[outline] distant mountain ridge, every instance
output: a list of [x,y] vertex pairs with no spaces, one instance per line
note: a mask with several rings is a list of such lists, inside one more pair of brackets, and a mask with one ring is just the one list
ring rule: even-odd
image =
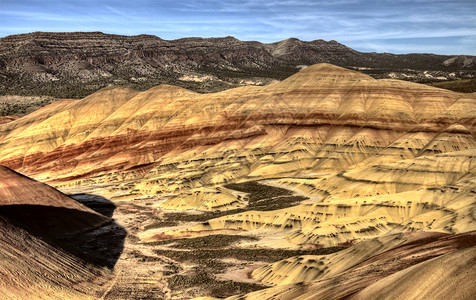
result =
[[295,73],[305,66],[323,62],[358,70],[377,78],[394,78],[415,81],[433,81],[451,79],[473,78],[476,74],[476,56],[452,56],[428,54],[413,54],[397,55],[386,53],[361,53],[335,41],[316,40],[308,42],[293,38],[274,43],[266,44],[254,41],[241,41],[233,37],[213,38],[185,38],[174,40],[165,40],[153,35],[126,36],[91,32],[57,33],[36,32],[9,36],[0,39],[0,95],[12,94],[25,95],[44,95],[79,98],[108,85],[123,85],[142,90],[162,83],[173,84],[201,92],[214,92],[242,85],[262,85],[276,80],[281,80]]

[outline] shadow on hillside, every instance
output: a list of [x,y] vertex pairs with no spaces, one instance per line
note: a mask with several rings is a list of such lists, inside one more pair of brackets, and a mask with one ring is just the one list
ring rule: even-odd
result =
[[[93,230],[87,231],[61,240],[61,246],[73,254],[94,265],[107,267],[112,269],[122,253],[124,249],[124,241],[128,232],[121,226],[111,219],[111,222],[105,224]],[[69,196],[74,199],[95,211],[107,217],[112,218],[116,207],[113,202],[101,196],[90,194],[74,194]]]
[[[124,248],[124,241],[127,233],[125,229],[113,220],[108,221],[112,216],[116,207],[112,202],[100,196],[84,194],[70,196],[101,215],[69,208],[39,205],[10,205],[0,206],[0,215],[7,219],[11,224],[21,228],[38,237],[51,245],[62,249],[71,254],[97,266],[110,268],[114,267]],[[98,227],[93,224],[103,224]],[[87,228],[94,228],[87,231]]]
[[99,213],[107,217],[112,218],[114,212],[116,208],[115,204],[109,200],[103,197],[98,195],[81,193],[77,194],[67,195],[70,197],[98,213]]

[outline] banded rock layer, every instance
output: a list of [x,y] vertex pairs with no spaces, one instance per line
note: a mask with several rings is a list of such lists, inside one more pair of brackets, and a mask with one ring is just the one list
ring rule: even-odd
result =
[[[391,230],[402,231],[428,230],[454,233],[475,230],[476,96],[395,80],[377,80],[363,74],[327,64],[319,64],[307,68],[279,83],[262,87],[243,87],[212,94],[204,95],[164,84],[144,92],[123,88],[106,88],[81,100],[66,100],[55,103],[20,119],[0,125],[0,163],[63,188],[78,186],[102,187],[99,192],[117,200],[144,196],[173,195],[160,206],[169,209],[227,210],[247,207],[247,199],[223,187],[224,183],[279,178],[275,183],[321,199],[277,211],[248,211],[215,219],[188,229],[166,233],[173,236],[213,230],[243,230],[270,229],[288,232],[286,240],[292,248],[307,245],[329,246],[377,237]],[[153,232],[143,234],[143,239],[153,239]]]
[[[230,212],[219,217],[174,228],[145,229],[137,235],[143,242],[224,233],[244,233],[267,237],[241,243],[238,247],[272,247],[308,249],[338,245],[353,246],[338,253],[327,256],[292,257],[260,268],[251,273],[254,279],[277,286],[241,296],[250,299],[306,299],[377,298],[382,295],[397,298],[408,290],[417,291],[416,298],[424,299],[433,294],[446,298],[455,290],[463,298],[474,293],[474,285],[467,284],[474,275],[476,210],[476,95],[457,93],[417,84],[393,80],[377,80],[363,74],[326,64],[309,67],[279,83],[262,87],[243,87],[214,94],[203,95],[176,87],[164,85],[142,92],[126,88],[106,88],[81,100],[65,100],[54,103],[27,116],[0,125],[0,163],[64,190],[80,187],[103,195],[112,200],[147,198],[157,209]],[[226,184],[254,181],[292,191],[297,197],[274,197],[272,201],[301,201],[275,210],[251,210],[251,195]],[[20,194],[22,204],[36,204],[23,193],[30,190],[8,183],[8,177],[20,175],[0,168],[5,174],[3,191]]]
[[253,275],[261,278],[266,282],[273,282],[277,286],[244,295],[231,297],[226,299],[393,299],[443,299],[448,298],[471,299],[476,291],[472,278],[476,275],[476,240],[474,232],[455,235],[436,233],[410,233],[389,235],[363,242],[340,252],[326,256],[300,256],[277,262],[254,271]]

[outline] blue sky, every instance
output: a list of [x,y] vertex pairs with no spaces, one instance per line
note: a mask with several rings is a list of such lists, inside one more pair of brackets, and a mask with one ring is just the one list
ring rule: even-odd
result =
[[234,36],[241,40],[255,40],[267,43],[294,37],[308,41],[317,39],[334,40],[360,51],[369,52],[459,54],[476,55],[476,0],[454,0],[450,1],[432,0],[329,0],[325,1],[317,0],[204,0],[200,1],[188,0],[126,0],[86,0],[82,1],[62,0],[0,0],[0,36],[38,31],[101,31],[107,33],[128,35],[153,34],[165,39],[174,39],[194,36],[205,37]]

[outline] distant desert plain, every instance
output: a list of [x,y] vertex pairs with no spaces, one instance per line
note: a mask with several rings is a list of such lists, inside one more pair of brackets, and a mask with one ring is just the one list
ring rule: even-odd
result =
[[[374,299],[474,299],[476,289],[476,93],[462,93],[420,83],[388,78],[378,79],[358,71],[328,63],[302,65],[285,79],[266,77],[260,84],[234,81],[216,92],[162,84],[142,90],[119,84],[104,87],[80,99],[58,98],[58,94],[37,94],[34,99],[34,108],[17,115],[4,114],[0,121],[0,295],[2,299]],[[287,44],[305,46],[294,39],[284,44],[262,47],[275,56],[289,54]],[[445,58],[448,65],[465,59],[468,67],[470,58]],[[8,95],[10,103],[24,99]],[[203,39],[185,41],[189,43],[204,43]]]

